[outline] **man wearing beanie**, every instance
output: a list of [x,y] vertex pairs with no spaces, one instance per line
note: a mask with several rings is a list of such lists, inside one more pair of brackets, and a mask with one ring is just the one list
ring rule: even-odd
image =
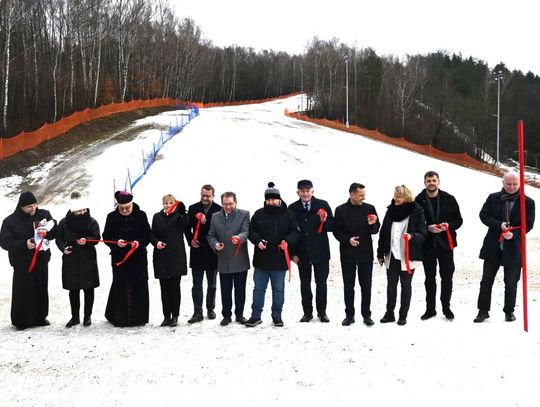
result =
[[300,280],[302,304],[304,314],[300,320],[302,322],[309,322],[313,317],[313,297],[311,289],[312,267],[314,273],[316,288],[316,306],[317,314],[321,322],[329,322],[326,312],[327,300],[327,280],[329,273],[330,250],[329,246],[328,233],[334,230],[334,220],[331,208],[326,201],[318,199],[313,196],[313,183],[309,180],[300,180],[297,185],[297,192],[299,200],[290,205],[289,209],[295,214],[301,233],[299,242],[293,249],[293,261],[298,265]]
[[287,267],[286,259],[283,249],[285,242],[290,248],[296,244],[300,236],[298,226],[294,214],[288,210],[286,205],[281,199],[279,190],[275,187],[274,183],[270,182],[265,192],[265,200],[263,208],[256,211],[251,219],[249,231],[249,240],[255,245],[253,262],[254,268],[254,281],[255,285],[253,293],[252,313],[251,318],[246,322],[245,327],[254,327],[262,322],[261,317],[267,285],[270,279],[272,287],[272,318],[275,326],[283,326],[281,314],[284,301],[284,290]]
[[48,263],[50,259],[49,240],[55,239],[56,229],[56,224],[49,211],[38,208],[36,197],[28,191],[21,194],[15,211],[4,219],[0,232],[0,246],[8,251],[9,261],[14,270],[12,291],[11,318],[12,324],[19,329],[23,329],[36,326],[46,326],[51,324],[47,321],[48,309]]

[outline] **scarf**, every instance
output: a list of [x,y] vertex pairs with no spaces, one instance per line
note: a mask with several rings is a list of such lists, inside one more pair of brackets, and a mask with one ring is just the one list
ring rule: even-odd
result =
[[392,199],[391,205],[388,208],[388,214],[392,222],[399,222],[410,216],[413,211],[415,210],[416,206],[416,202],[409,202],[399,206],[395,205],[395,201]]
[[66,224],[67,228],[80,238],[83,237],[88,237],[90,233],[90,227],[91,223],[90,212],[88,209],[84,214],[80,215],[74,215],[70,210],[66,215]]

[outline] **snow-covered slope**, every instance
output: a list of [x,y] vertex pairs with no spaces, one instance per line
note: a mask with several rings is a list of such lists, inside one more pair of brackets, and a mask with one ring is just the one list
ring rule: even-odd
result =
[[[187,321],[192,312],[191,276],[183,277],[180,325],[174,329],[158,327],[162,319],[158,280],[150,278],[150,324],[141,328],[119,329],[108,324],[103,317],[111,276],[107,248],[98,248],[102,286],[97,288],[92,327],[63,328],[70,316],[68,294],[60,286],[61,253],[54,247],[50,268],[50,327],[16,332],[9,323],[11,272],[5,251],[0,253],[0,337],[1,405],[140,405],[160,403],[180,405],[295,405],[443,405],[537,406],[540,393],[538,389],[540,290],[539,268],[540,226],[528,234],[530,286],[529,333],[523,333],[521,293],[518,297],[517,322],[504,323],[502,277],[498,276],[493,292],[492,317],[483,324],[473,324],[482,265],[477,255],[486,230],[477,215],[488,193],[501,189],[501,179],[360,137],[286,118],[282,110],[299,106],[298,97],[265,104],[207,109],[163,148],[157,160],[134,190],[135,200],[150,217],[161,208],[161,197],[168,192],[190,205],[198,200],[200,187],[207,182],[215,186],[217,195],[230,190],[238,194],[238,206],[253,212],[262,206],[267,181],[274,181],[287,204],[296,200],[296,181],[307,177],[315,183],[315,196],[328,200],[333,209],[347,200],[349,184],[359,181],[367,186],[367,201],[375,205],[381,218],[397,184],[408,184],[416,194],[423,188],[423,175],[428,169],[440,172],[441,188],[457,196],[465,223],[458,232],[453,307],[457,319],[450,323],[440,315],[426,322],[419,319],[425,308],[422,268],[417,269],[413,281],[413,298],[407,326],[377,323],[385,311],[386,279],[384,269],[374,266],[372,309],[375,326],[366,328],[358,314],[357,323],[347,328],[340,326],[344,315],[343,291],[337,243],[333,237],[328,312],[330,324],[297,322],[302,315],[298,276],[294,267],[291,283],[287,283],[283,328],[272,327],[268,309],[271,297],[268,291],[262,325],[251,330],[237,324],[219,327],[220,298],[218,288],[218,319],[188,326]],[[142,150],[159,133],[144,132],[137,140],[122,143],[81,164],[80,171],[91,175],[86,193],[90,196],[92,214],[103,226],[107,212],[112,210],[112,179],[125,176],[127,161],[140,159]],[[17,203],[10,192],[18,187],[16,177],[0,181],[0,215],[5,218]],[[66,214],[69,191],[64,196],[48,197],[44,205],[58,220]],[[144,120],[159,125],[176,120],[174,111]],[[246,313],[249,317],[252,294],[251,269],[248,278]],[[528,187],[527,194],[540,203],[540,191]],[[359,315],[359,292],[357,288],[357,306]]]

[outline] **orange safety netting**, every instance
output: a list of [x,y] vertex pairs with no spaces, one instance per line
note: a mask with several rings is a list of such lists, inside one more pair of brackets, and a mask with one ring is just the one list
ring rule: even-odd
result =
[[[369,130],[356,125],[347,127],[346,125],[337,120],[320,119],[312,118],[298,113],[285,110],[285,115],[297,119],[309,122],[338,130],[356,134],[399,147],[438,159],[442,160],[473,169],[490,173],[496,175],[501,175],[505,173],[494,165],[479,161],[466,153],[449,153],[438,149],[430,145],[425,145],[415,144],[402,137],[397,138],[388,136],[377,130]],[[526,183],[540,188],[540,183],[535,180],[526,180]]]
[[129,102],[117,103],[112,103],[108,105],[104,105],[94,109],[87,109],[76,112],[51,124],[46,123],[40,128],[31,132],[22,132],[16,136],[4,139],[0,138],[0,159],[3,159],[19,152],[33,148],[45,141],[55,138],[65,133],[78,125],[95,119],[102,118],[111,114],[136,110],[142,108],[147,108],[165,106],[172,106],[176,105],[176,100],[169,98],[156,98],[158,99],[138,100],[134,100]]

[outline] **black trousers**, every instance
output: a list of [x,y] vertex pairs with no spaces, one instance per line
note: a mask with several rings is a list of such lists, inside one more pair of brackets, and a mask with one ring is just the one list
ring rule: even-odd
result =
[[165,319],[170,319],[172,315],[172,317],[178,317],[179,313],[181,298],[181,290],[180,288],[181,276],[164,279],[159,279],[161,291],[161,297],[163,314]]
[[[69,296],[71,309],[71,313],[73,318],[79,318],[80,306],[80,290],[69,290]],[[91,316],[93,307],[94,299],[94,287],[89,289],[84,289],[84,316]]]
[[424,250],[423,255],[423,265],[425,273],[426,307],[428,311],[436,311],[436,300],[437,284],[436,280],[437,270],[437,261],[439,266],[439,272],[441,279],[441,290],[440,299],[443,309],[449,308],[452,293],[453,283],[453,276],[455,269],[453,257],[453,251],[449,250],[444,250],[438,247],[433,250]]
[[192,292],[192,296],[195,312],[202,313],[203,295],[203,279],[206,272],[207,287],[206,304],[207,310],[214,310],[215,306],[216,282],[217,270],[192,269],[193,283]]
[[392,254],[389,267],[387,270],[387,306],[386,304],[387,314],[393,315],[396,304],[398,282],[401,282],[401,300],[399,312],[399,318],[406,318],[410,307],[412,292],[411,286],[413,274],[409,275],[406,271],[401,271],[401,261],[395,259]]
[[[482,311],[489,311],[491,307],[491,301],[492,289],[496,275],[501,265],[499,262],[493,263],[484,261],[482,279],[480,285],[480,291],[478,299],[478,309]],[[517,289],[517,285],[520,279],[521,271],[521,266],[515,267],[504,267],[504,283],[505,287],[504,306],[503,311],[506,313],[513,313],[515,308]]]
[[343,262],[341,263],[344,288],[344,292],[345,310],[346,316],[351,318],[355,316],[355,309],[354,305],[355,297],[355,285],[356,275],[358,272],[358,278],[361,290],[361,315],[365,318],[371,316],[370,304],[371,300],[372,275],[373,265],[373,261],[361,262],[355,263]]
[[235,315],[238,316],[243,316],[246,295],[246,291],[247,269],[246,271],[227,274],[220,273],[220,289],[222,301],[222,313],[223,317],[232,317],[232,292],[234,286],[234,293]]
[[311,288],[312,274],[312,267],[315,279],[316,289],[315,298],[316,304],[316,308],[318,315],[326,315],[327,297],[327,281],[329,273],[329,262],[325,262],[311,265],[313,264],[303,262],[299,262],[298,266],[299,268],[300,283],[302,303],[304,314],[309,315],[313,315],[313,296]]

